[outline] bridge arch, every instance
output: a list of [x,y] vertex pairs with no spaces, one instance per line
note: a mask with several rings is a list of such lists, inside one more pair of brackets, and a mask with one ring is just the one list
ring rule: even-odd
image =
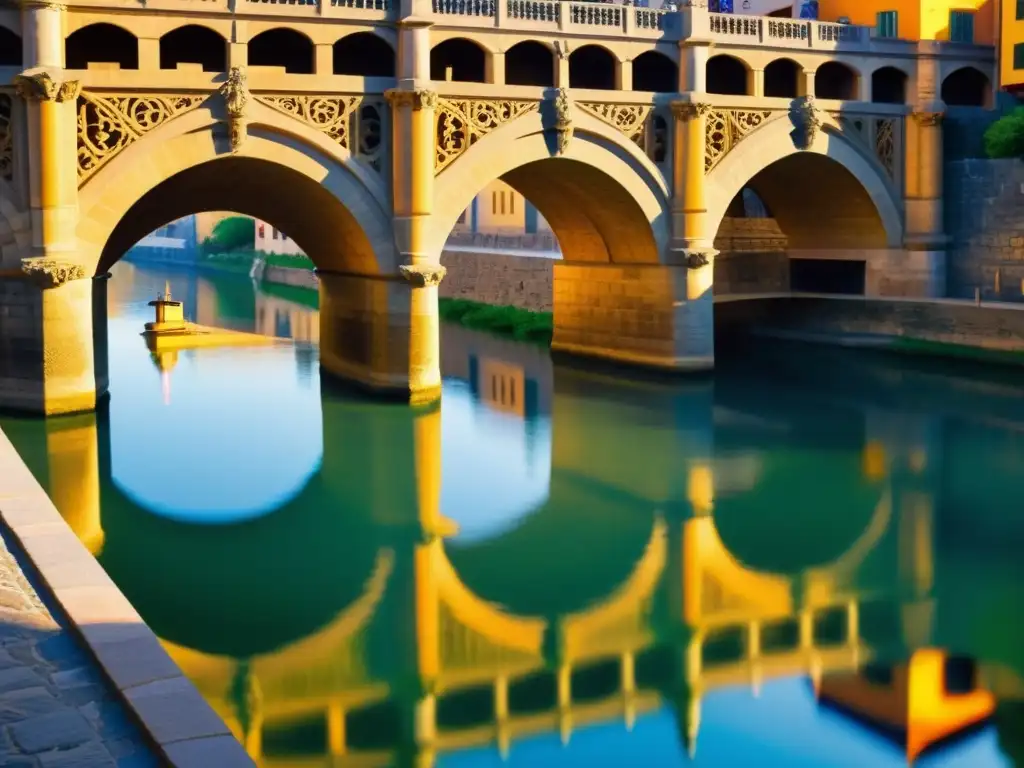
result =
[[814,85],[816,97],[824,99],[845,100],[843,101],[857,100],[859,93],[859,86],[862,75],[857,69],[841,61],[825,61],[814,71]]
[[430,74],[432,81],[448,81],[448,70],[451,70],[451,81],[486,83],[491,70],[494,51],[486,46],[480,41],[460,36],[451,36],[434,43],[430,51]]
[[554,156],[553,140],[539,110],[532,110],[496,129],[469,148],[436,178],[434,223],[429,245],[439,253],[453,226],[481,189],[500,177],[533,203],[555,233],[563,254],[568,260],[621,263],[659,263],[669,243],[669,189],[659,169],[637,146],[609,124],[574,105],[570,113],[575,132],[564,155]]
[[740,58],[727,54],[718,54],[709,58],[706,65],[706,88],[709,93],[729,95],[748,95],[750,91],[751,68],[747,62]]
[[943,76],[941,88],[941,99],[948,106],[984,107],[990,105],[992,98],[992,85],[989,76],[976,67],[970,66],[965,66],[953,70]]
[[553,87],[555,82],[555,52],[552,46],[546,42],[534,40],[523,40],[512,46],[505,51],[506,85],[528,85],[544,87]]
[[395,77],[396,59],[394,46],[387,38],[369,31],[359,31],[345,35],[334,42],[332,48],[333,74],[373,77]]
[[69,69],[87,69],[90,63],[117,63],[121,69],[134,70],[139,69],[139,46],[137,36],[125,27],[105,22],[84,25],[67,35],[64,42],[65,50],[65,66]]
[[0,20],[0,66],[12,66],[21,67],[23,64],[23,44],[19,31],[8,27]]
[[276,27],[261,32],[250,39],[248,43],[248,61],[250,66],[283,67],[288,74],[313,74],[315,70],[315,44],[305,33],[289,27]]
[[793,59],[786,57],[771,60],[764,68],[764,96],[769,97],[795,98],[799,95],[800,87],[800,78],[803,72],[803,67]]
[[87,267],[103,274],[132,244],[168,221],[201,210],[235,210],[273,223],[295,240],[321,268],[365,274],[395,271],[397,263],[385,183],[378,173],[358,161],[329,137],[259,102],[251,102],[248,138],[234,155],[210,109],[200,108],[165,123],[122,151],[86,181],[79,191],[80,217],[78,231],[82,257]]
[[678,77],[680,72],[677,63],[669,56],[659,50],[651,50],[643,53],[633,59],[631,88],[635,91],[644,91],[664,93],[675,93],[679,87]]
[[871,101],[878,103],[906,103],[907,86],[910,75],[901,67],[890,65],[886,65],[877,68],[871,72]]
[[161,69],[176,69],[179,63],[200,63],[205,72],[223,72],[227,70],[228,48],[228,41],[220,32],[208,26],[200,24],[186,24],[169,31],[162,35],[159,40],[159,65]]
[[[870,159],[848,139],[842,136],[833,120],[826,117],[826,124],[807,150],[796,150],[791,135],[793,124],[781,116],[765,124],[738,143],[711,171],[708,178],[708,224],[710,232],[716,232],[731,202],[751,181],[770,168],[790,170],[805,162],[804,170],[827,174],[826,179],[835,181],[840,191],[864,218],[860,223],[870,226],[859,246],[875,248],[902,248],[903,228],[897,194],[876,161]],[[780,177],[758,192],[785,231],[789,224],[792,248],[813,242],[814,232],[821,233],[835,222],[835,212],[843,208],[835,204],[834,197],[825,202],[798,185],[786,192]],[[824,219],[807,207],[816,201],[831,207],[818,212]],[[809,247],[822,247],[820,242]],[[817,229],[805,229],[813,224]]]
[[569,87],[605,90],[615,90],[622,63],[613,51],[602,45],[591,43],[572,50],[569,56]]

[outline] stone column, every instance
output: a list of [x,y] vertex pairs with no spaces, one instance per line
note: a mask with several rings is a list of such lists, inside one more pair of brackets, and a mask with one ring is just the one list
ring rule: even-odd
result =
[[905,202],[906,220],[905,245],[909,272],[906,276],[905,294],[932,297],[944,297],[946,287],[946,250],[948,239],[944,233],[943,210],[943,140],[941,111],[918,111],[906,122],[907,132],[905,173],[906,177],[906,197]]
[[56,3],[36,2],[22,2],[22,36],[24,47],[23,64],[30,69],[37,67],[64,68],[64,45],[63,20],[67,7]]

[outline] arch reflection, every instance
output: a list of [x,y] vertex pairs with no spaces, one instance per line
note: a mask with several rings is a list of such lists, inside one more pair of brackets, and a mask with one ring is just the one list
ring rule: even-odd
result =
[[[564,742],[596,723],[623,721],[629,725],[660,711],[672,714],[680,749],[694,751],[712,696],[739,687],[756,691],[781,678],[807,677],[817,699],[891,734],[907,760],[976,723],[994,718],[1004,750],[1013,753],[1024,664],[1011,627],[991,626],[1014,598],[992,587],[1013,582],[994,572],[965,583],[976,562],[942,532],[963,519],[943,502],[962,496],[946,485],[950,433],[930,417],[896,418],[892,391],[868,384],[886,368],[867,366],[859,386],[868,406],[842,407],[845,391],[787,380],[788,398],[765,383],[767,403],[755,408],[728,386],[626,383],[604,375],[557,367],[550,372],[550,496],[518,525],[486,540],[461,544],[441,501],[443,442],[440,412],[372,405],[325,392],[322,403],[324,457],[320,471],[297,498],[258,521],[197,531],[136,508],[109,480],[109,427],[103,415],[53,424],[35,453],[46,460],[52,484],[70,488],[95,475],[98,493],[58,502],[82,538],[101,536],[100,560],[255,758],[267,766],[343,757],[364,764],[428,764],[442,754],[472,749],[508,750],[537,734],[557,733]],[[839,482],[871,487],[864,516],[835,545],[817,546],[832,519],[799,508],[816,500],[776,494],[760,505],[752,498],[780,452],[824,450],[816,432],[801,425],[790,404],[823,393],[843,417],[857,422],[856,461]],[[779,505],[800,521],[792,556],[778,557],[779,535],[748,541],[743,557],[731,547],[719,514],[755,520]],[[529,558],[556,539],[564,550],[586,541],[564,566]],[[992,627],[976,637],[953,625],[973,609],[972,627]],[[923,374],[905,372],[908,394],[919,399]],[[962,652],[973,656],[970,674],[956,671]],[[578,517],[579,508],[596,509],[592,519]],[[617,439],[629,423],[631,440]]]

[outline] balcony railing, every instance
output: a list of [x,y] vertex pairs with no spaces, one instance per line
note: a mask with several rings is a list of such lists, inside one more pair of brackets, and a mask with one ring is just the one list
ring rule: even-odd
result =
[[713,13],[709,13],[709,28],[712,38],[725,42],[732,42],[756,46],[829,49],[866,47],[871,41],[871,27],[806,20]]

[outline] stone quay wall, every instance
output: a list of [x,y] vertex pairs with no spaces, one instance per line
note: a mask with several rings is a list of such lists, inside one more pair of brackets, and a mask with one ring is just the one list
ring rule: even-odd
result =
[[998,351],[1024,351],[1024,305],[978,305],[964,300],[882,299],[814,295],[767,298],[716,302],[716,332],[755,327],[768,331],[824,336],[844,337],[870,335],[907,338]]
[[439,288],[439,296],[443,298],[459,298],[497,305],[509,305],[535,311],[551,312],[553,308],[553,269],[558,260],[540,255],[522,255],[464,250],[444,250],[440,261],[448,271]]
[[947,295],[956,298],[974,298],[976,288],[984,301],[1024,302],[1024,162],[1016,160],[965,159],[947,163],[945,167],[945,227],[951,241],[947,257]]
[[263,280],[270,283],[318,290],[319,282],[317,275],[312,270],[267,266],[263,273]]

